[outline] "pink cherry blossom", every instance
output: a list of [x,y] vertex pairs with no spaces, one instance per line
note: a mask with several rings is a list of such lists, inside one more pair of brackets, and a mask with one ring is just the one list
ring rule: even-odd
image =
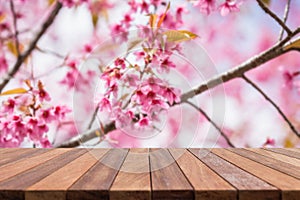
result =
[[293,87],[293,76],[290,72],[286,71],[283,73],[284,83],[284,87],[285,85],[288,89],[292,89]]
[[242,3],[237,3],[237,1],[235,0],[225,0],[227,1],[219,6],[221,7],[219,7],[221,15],[224,16],[228,15],[231,12],[235,12],[239,11],[239,7],[241,4]]
[[124,24],[126,28],[129,28],[131,24],[131,23],[133,20],[133,19],[130,14],[125,14],[124,19],[120,22],[123,24]]
[[176,68],[176,66],[171,60],[170,62],[170,58],[168,57],[164,59],[160,62],[160,67],[161,71],[169,72],[170,70],[170,68]]
[[148,117],[144,117],[140,119],[138,123],[140,127],[142,127],[149,126],[150,122],[150,121]]
[[188,10],[183,6],[178,6],[176,10],[176,22],[177,20],[180,24],[184,24],[183,23],[182,15],[184,14],[187,14],[188,12]]
[[276,142],[275,143],[275,139],[268,137],[263,145],[263,147],[270,147],[274,146]]
[[0,56],[0,73],[3,72],[7,72],[8,68],[8,64],[6,58],[4,56]]
[[129,5],[131,10],[129,10],[133,13],[137,12],[138,6],[139,8],[138,2],[137,4],[136,0],[130,0],[128,1],[128,5]]
[[209,15],[216,7],[216,0],[199,0],[197,1],[195,2],[197,3],[194,3],[195,6],[200,8],[200,11],[205,14]]
[[38,95],[39,100],[42,102],[46,101],[50,101],[51,99],[47,91],[43,89],[38,89],[40,90],[35,90],[34,93]]
[[69,7],[67,8],[72,8],[73,6],[78,5],[82,3],[86,3],[90,1],[88,0],[59,0],[63,5],[64,6]]
[[122,24],[118,24],[114,25],[111,29],[111,34],[114,35],[114,39],[117,39],[115,40],[119,39],[119,42],[123,42],[128,40],[128,33],[125,28],[125,27],[122,26]]
[[169,87],[165,89],[163,93],[163,95],[168,101],[172,106],[175,103],[173,102],[178,103],[180,102],[180,90],[176,88]]
[[135,74],[126,74],[124,80],[126,82],[130,85],[128,86],[134,87],[138,85],[139,81],[139,77]]
[[14,99],[10,98],[8,100],[3,102],[3,104],[2,102],[3,106],[1,110],[2,112],[6,113],[6,112],[10,114],[12,114],[14,111],[15,106],[16,108],[16,101]]
[[112,107],[109,100],[106,98],[102,98],[101,102],[100,100],[99,107],[100,111],[105,111],[103,110],[110,112],[112,111]]
[[52,108],[47,108],[49,109],[43,109],[39,110],[39,113],[38,113],[40,120],[41,118],[44,122],[48,123],[52,123],[51,122],[57,119],[57,117],[54,113]]
[[43,148],[52,148],[52,144],[50,142],[47,138],[42,138],[42,140],[40,142],[40,146]]
[[71,109],[66,106],[62,105],[63,106],[59,105],[57,107],[56,105],[53,109],[52,107],[53,111],[53,115],[54,114],[56,119],[63,120],[65,118],[66,114],[71,112]]
[[145,2],[147,1],[144,0],[140,3],[141,13],[145,12],[143,13],[149,13],[149,4]]
[[87,53],[91,53],[93,49],[92,45],[88,44],[84,45],[84,52]]

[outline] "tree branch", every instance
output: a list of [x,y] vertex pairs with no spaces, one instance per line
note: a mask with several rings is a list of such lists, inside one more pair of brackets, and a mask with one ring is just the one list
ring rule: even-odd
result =
[[12,13],[13,21],[14,33],[15,31],[14,35],[15,41],[15,45],[17,53],[17,57],[21,56],[20,55],[19,42],[18,35],[17,20],[17,16],[14,5],[13,0],[10,0],[10,8]]
[[288,35],[292,34],[292,32],[281,19],[266,6],[261,0],[257,0],[258,3],[261,8],[276,21],[288,34]]
[[194,104],[189,101],[185,101],[184,103],[186,103],[193,107],[194,108],[202,114],[215,128],[219,131],[221,135],[226,141],[229,146],[234,148],[235,147],[228,137],[216,123],[208,116],[206,112],[199,107],[198,107]]
[[242,78],[250,85],[260,93],[269,103],[273,106],[286,122],[294,134],[300,138],[300,135],[296,129],[283,112],[270,97],[266,96],[268,95],[252,81],[245,75],[243,75]]
[[[288,17],[290,9],[291,0],[288,0],[285,8],[283,20],[284,24],[286,24]],[[282,28],[279,35],[279,41],[282,40],[284,32],[284,28]]]
[[[86,142],[90,140],[98,137],[96,131],[97,133],[98,129],[94,130],[90,130],[84,133],[73,138],[69,141],[64,143],[57,146],[55,147],[62,148],[70,148],[80,146],[81,144]],[[112,122],[108,124],[104,127],[103,135],[104,133],[104,135],[116,129],[115,124],[116,123]]]
[[207,90],[215,87],[221,84],[229,81],[236,78],[241,77],[244,73],[261,65],[281,55],[282,55],[291,50],[297,50],[295,49],[285,49],[284,46],[293,36],[297,35],[300,31],[300,29],[295,30],[297,31],[292,32],[292,34],[286,37],[286,38],[267,50],[249,59],[243,63],[237,66],[226,72],[220,74],[210,79],[204,83],[203,83],[197,87],[183,94],[182,93],[181,99],[182,101],[186,101],[186,100],[195,96]]
[[37,34],[33,40],[29,45],[28,49],[22,54],[19,55],[15,64],[12,69],[8,74],[7,76],[3,81],[0,86],[0,94],[4,88],[14,76],[18,71],[21,66],[26,59],[31,53],[35,48],[37,44],[40,39],[44,34],[53,22],[59,12],[62,7],[62,4],[59,2],[57,2],[54,7],[52,11],[47,19],[43,24],[40,31]]
[[[261,65],[279,56],[284,54],[289,51],[294,50],[299,50],[293,48],[289,49],[285,49],[285,44],[291,40],[293,36],[297,35],[300,31],[300,28],[297,28],[294,32],[278,43],[272,47],[256,56],[253,57],[243,63],[228,71],[214,77],[210,79],[206,82],[193,89],[181,95],[181,101],[179,104],[185,102],[190,98],[191,98],[219,85],[229,81],[236,78],[243,77],[244,73]],[[96,133],[98,129],[95,130],[88,131],[79,136],[72,139],[72,140],[57,146],[58,147],[75,147],[80,145],[81,143],[86,142],[98,136]],[[106,134],[115,129],[114,122],[113,121],[104,127],[104,134]],[[176,103],[172,106],[178,105]]]

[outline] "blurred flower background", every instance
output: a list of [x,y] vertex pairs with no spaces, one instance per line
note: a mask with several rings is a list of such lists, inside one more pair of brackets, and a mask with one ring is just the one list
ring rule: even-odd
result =
[[[63,7],[53,23],[37,44],[36,48],[4,90],[33,87],[39,94],[44,88],[52,99],[39,101],[49,106],[38,112],[60,109],[54,117],[45,119],[47,114],[42,115],[47,126],[36,141],[33,136],[9,145],[26,147],[38,144],[42,147],[58,146],[73,137],[85,132],[89,123],[105,89],[100,80],[102,67],[113,62],[111,58],[116,59],[122,45],[128,41],[126,37],[149,23],[149,13],[155,13],[160,17],[165,11],[169,2],[161,0],[136,0],[127,1],[105,0],[88,0],[84,1],[62,0]],[[176,30],[188,30],[199,36],[196,40],[185,42],[183,48],[187,56],[186,60],[178,55],[174,56],[173,61],[177,65],[166,77],[172,86],[181,89],[183,93],[216,75],[234,67],[274,45],[278,40],[281,27],[260,8],[255,0],[235,1],[175,0],[170,2],[170,7],[162,28]],[[206,112],[221,128],[236,147],[295,147],[300,145],[299,138],[292,132],[287,124],[269,102],[243,80],[238,78],[192,98],[194,102]],[[228,147],[226,141],[205,117],[195,109],[185,104],[170,108],[161,114],[157,130],[149,131],[115,130],[106,135],[103,141],[99,142],[99,138],[95,138],[81,146],[112,147]],[[260,87],[283,111],[296,128],[300,130],[300,107],[299,81],[300,61],[298,52],[289,52],[247,73],[248,77]],[[14,5],[18,18],[17,22],[19,33],[20,50],[25,49],[49,15],[56,1],[32,0],[15,0]],[[0,64],[0,76],[3,81],[16,61],[16,50],[14,40],[9,38],[14,29],[9,1],[1,1],[0,6],[0,35],[1,41]],[[4,138],[5,120],[14,121],[6,115],[8,99],[12,99],[11,95],[2,95],[0,99],[3,103],[1,107],[0,146],[10,146],[5,144],[9,137]],[[292,30],[300,26],[300,1],[292,0],[287,24]],[[273,0],[268,7],[282,19],[287,1],[278,1]],[[109,113],[100,111],[92,129],[102,126],[102,123],[109,121]],[[117,46],[111,49],[105,42],[113,41],[116,36],[125,38],[121,41],[116,41]],[[118,52],[108,56],[114,50]],[[207,4],[212,1],[216,4]]]

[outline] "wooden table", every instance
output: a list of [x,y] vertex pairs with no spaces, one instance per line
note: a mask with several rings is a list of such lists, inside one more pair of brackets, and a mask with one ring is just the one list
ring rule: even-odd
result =
[[300,200],[300,149],[0,149],[0,199],[17,200],[21,199],[36,200],[63,200],[67,199],[80,200],[119,199],[123,200],[140,199],[201,199],[226,200],[237,199],[241,200],[280,199]]

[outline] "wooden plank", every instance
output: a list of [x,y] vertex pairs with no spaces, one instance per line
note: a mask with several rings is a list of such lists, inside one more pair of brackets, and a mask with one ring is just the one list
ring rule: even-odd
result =
[[0,148],[0,154],[4,154],[5,153],[18,151],[18,148]]
[[296,152],[290,149],[274,148],[268,148],[265,150],[274,152],[278,153],[291,157],[295,158],[300,159],[300,152]]
[[[26,159],[17,160],[17,161],[10,163],[0,167],[0,181],[2,181],[18,174],[29,169],[34,167],[47,161],[68,151],[70,150],[68,149],[57,149],[53,150],[43,151],[38,150],[36,150],[42,154],[38,154]],[[24,150],[19,150],[22,151]]]
[[258,178],[252,175],[221,158],[206,149],[190,149],[190,151],[208,166],[226,180],[233,186],[238,189],[238,200],[251,200],[256,199],[254,200],[276,199],[280,200],[280,192],[279,190]]
[[10,150],[12,151],[5,151],[5,153],[1,154],[0,161],[0,166],[2,166],[9,163],[14,162],[21,159],[26,159],[32,156],[37,155],[43,153],[47,151],[47,149],[22,149],[22,151],[15,149]]
[[10,178],[0,182],[0,199],[11,200],[23,200],[25,197],[24,190],[47,176],[55,171],[59,169],[79,156],[85,153],[88,150],[82,149],[74,149],[69,151],[46,162],[40,165],[30,169]]
[[66,165],[62,168],[56,171],[38,182],[26,189],[25,195],[25,199],[36,200],[50,200],[54,199],[59,200],[66,200],[66,191],[72,184],[95,164],[108,150],[106,149],[95,149],[90,151],[92,152],[87,152],[71,162]]
[[295,178],[258,163],[247,158],[245,158],[240,155],[234,153],[230,151],[222,149],[213,149],[212,152],[217,155],[246,171],[256,176],[272,185],[273,185],[278,188],[282,191],[282,200],[298,200],[300,195],[300,180],[299,180]]
[[130,200],[151,200],[151,184],[150,180],[149,157],[149,149],[130,149],[130,150],[116,178],[113,183],[112,187],[110,189],[110,200],[121,200],[125,199]]
[[288,163],[282,162],[275,159],[270,158],[248,150],[249,149],[228,149],[231,151],[238,154],[262,164],[272,168],[276,170],[280,171],[294,177],[300,179],[300,175],[299,170],[300,172],[300,167],[295,166]]
[[274,152],[265,150],[266,149],[248,149],[251,151],[265,156],[269,157],[273,159],[279,160],[279,161],[291,164],[299,167],[300,165],[300,160],[295,158],[292,158],[288,156],[283,155],[279,153]]
[[236,199],[237,195],[237,190],[233,187],[226,181],[208,167],[197,158],[188,151],[184,149],[169,149],[170,153],[175,159],[179,166],[194,188],[195,192],[195,199],[204,200],[229,200]]
[[192,187],[178,166],[174,159],[170,154],[167,149],[150,149],[150,168],[151,172],[152,190],[152,199],[164,199],[166,200],[171,199],[194,199],[194,192]]
[[300,148],[286,148],[292,151],[300,153]]
[[109,199],[109,190],[128,152],[128,149],[112,149],[99,161],[85,174],[75,183],[68,189],[67,194],[67,199],[72,200],[97,200],[102,199],[104,200]]

